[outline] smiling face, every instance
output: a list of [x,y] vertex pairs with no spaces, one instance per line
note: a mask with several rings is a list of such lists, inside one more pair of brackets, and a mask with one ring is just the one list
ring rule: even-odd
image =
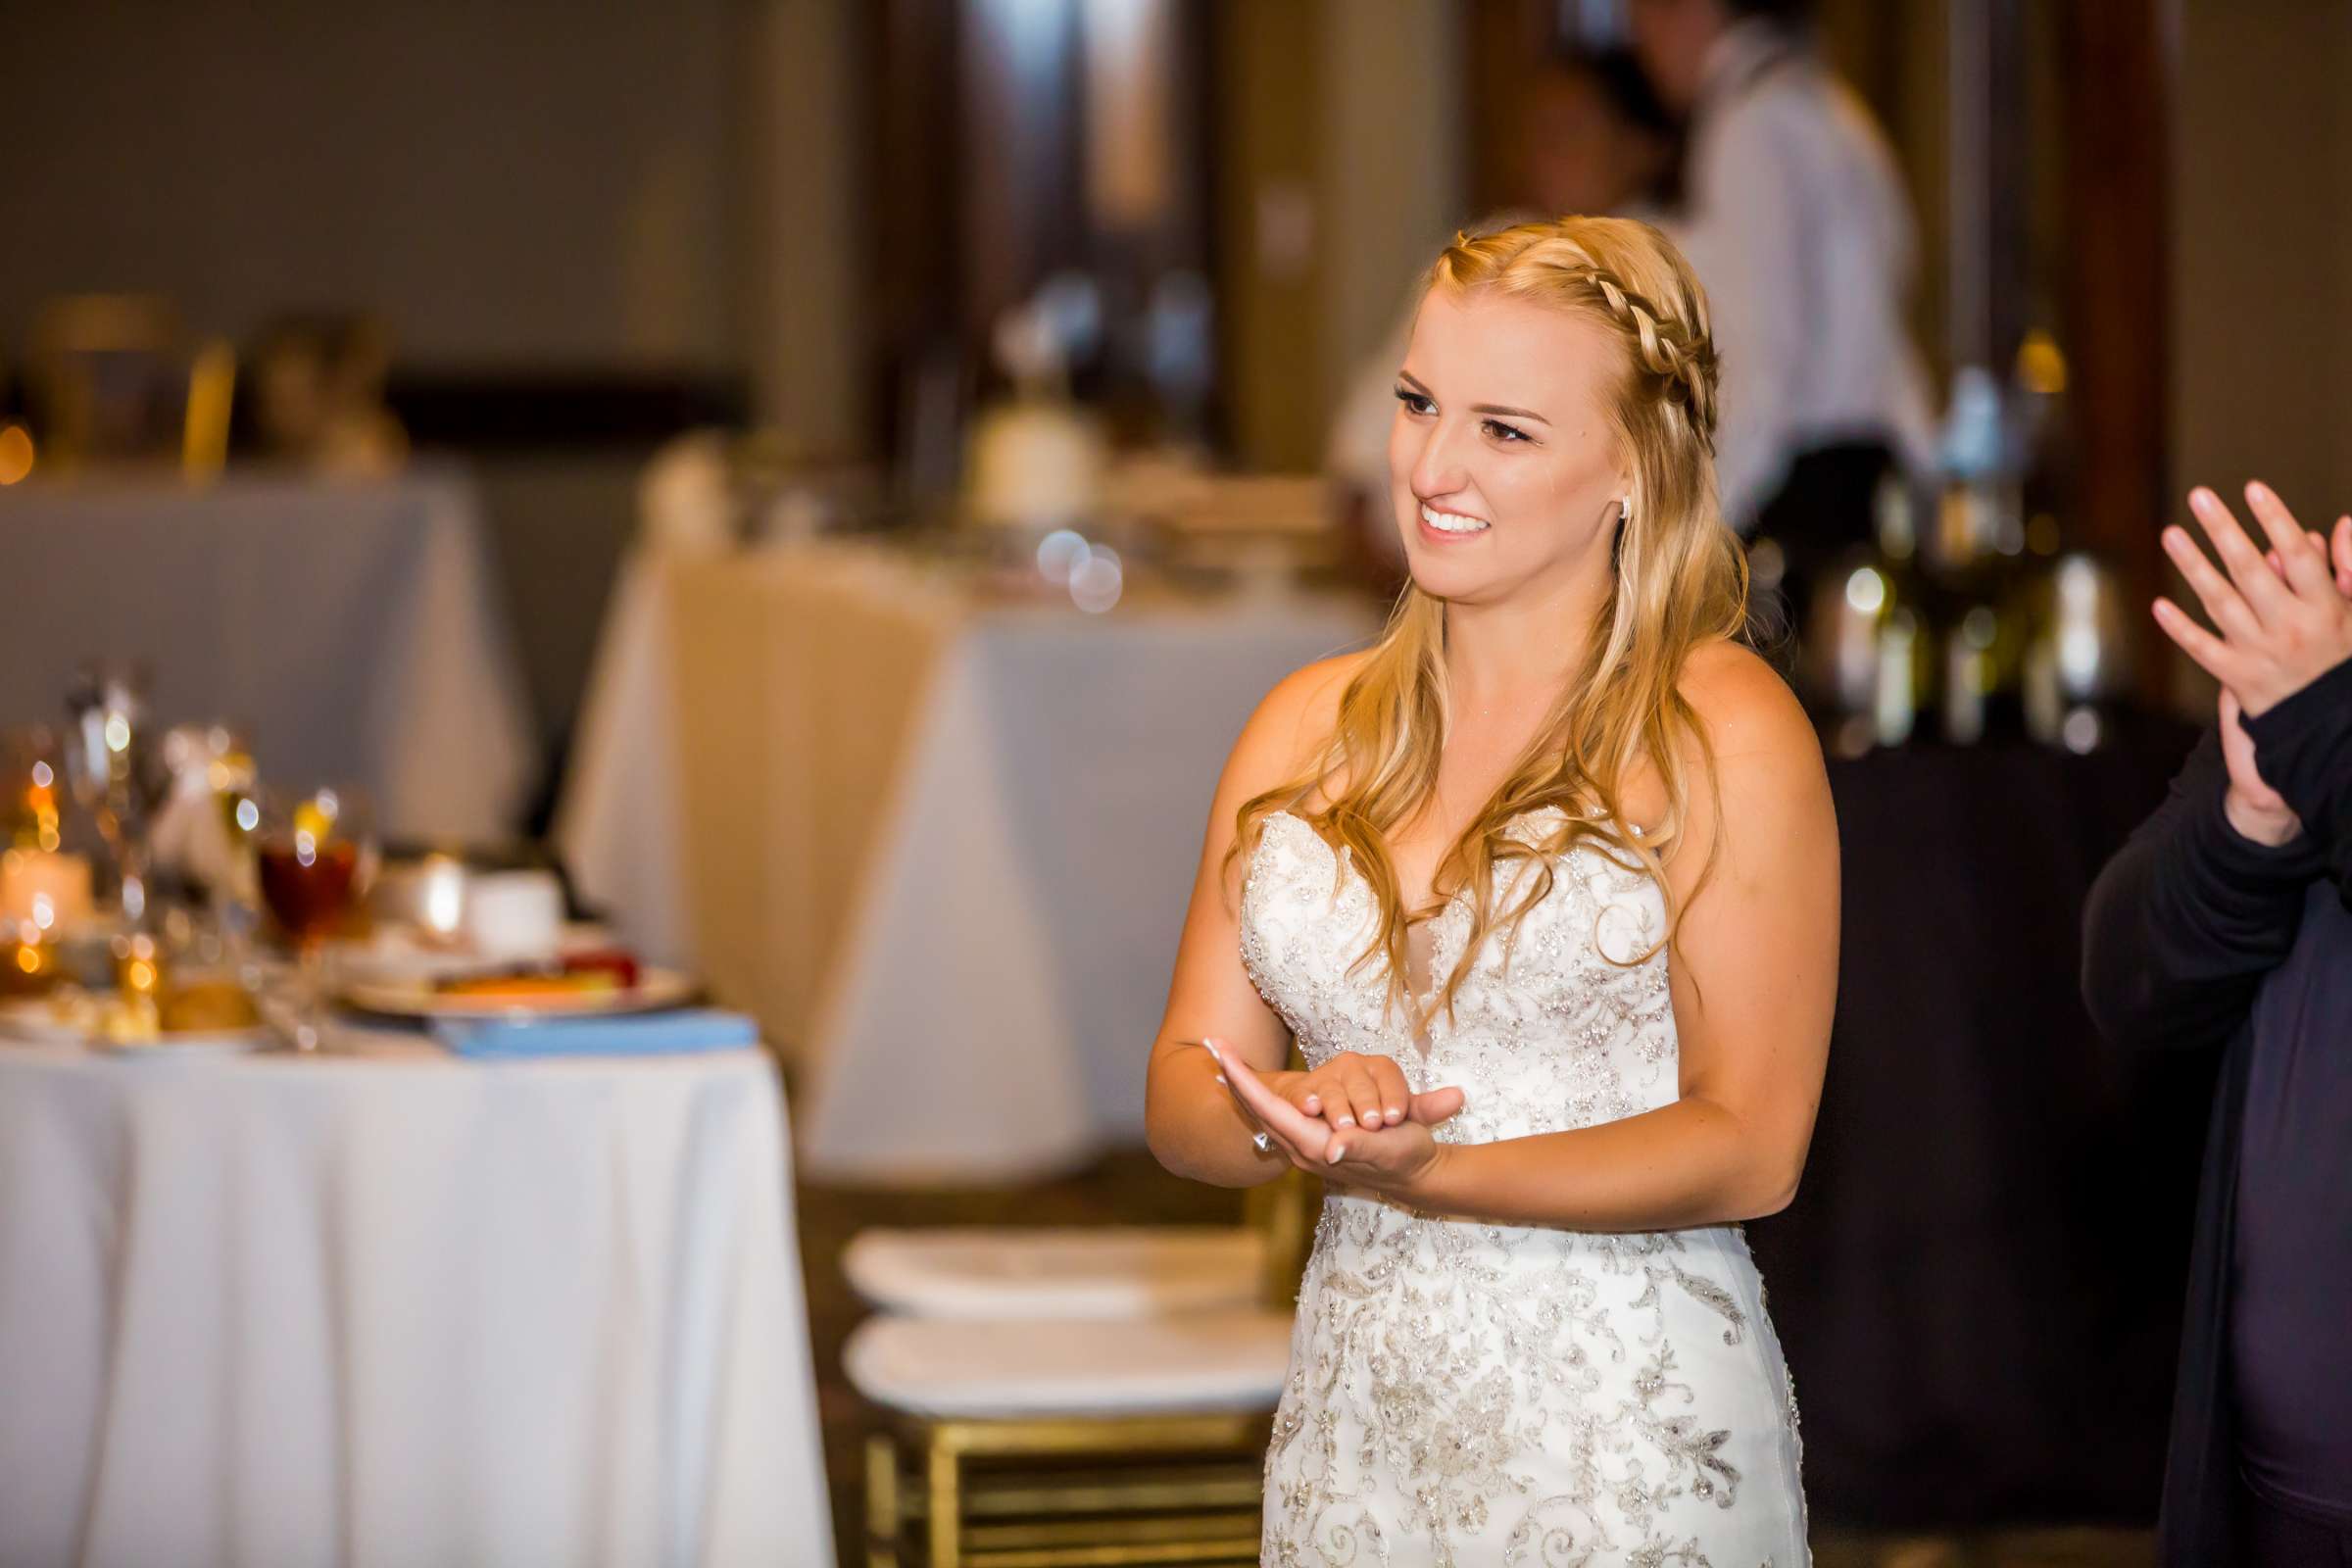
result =
[[1609,328],[1574,314],[1502,295],[1438,287],[1424,297],[1396,387],[1398,404],[1389,447],[1392,495],[1412,579],[1424,592],[1455,604],[1488,604],[1563,592],[1591,573],[1606,574],[1620,499],[1631,491],[1632,467],[1609,410],[1624,352]]

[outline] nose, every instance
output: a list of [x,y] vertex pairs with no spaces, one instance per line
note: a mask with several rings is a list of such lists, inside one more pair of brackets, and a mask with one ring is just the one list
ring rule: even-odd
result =
[[1460,441],[1467,432],[1448,418],[1439,417],[1414,433],[1420,445],[1414,454],[1408,480],[1414,493],[1425,498],[1440,498],[1463,488],[1467,479],[1466,468],[1459,456]]

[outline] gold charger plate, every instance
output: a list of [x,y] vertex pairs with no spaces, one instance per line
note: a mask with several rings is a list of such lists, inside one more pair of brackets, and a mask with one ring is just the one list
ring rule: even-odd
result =
[[422,979],[356,983],[346,986],[340,995],[346,1004],[371,1013],[416,1020],[505,1021],[608,1016],[656,1011],[684,1005],[698,999],[702,988],[689,976],[673,970],[650,967],[641,969],[636,987],[534,998],[491,998],[442,993]]

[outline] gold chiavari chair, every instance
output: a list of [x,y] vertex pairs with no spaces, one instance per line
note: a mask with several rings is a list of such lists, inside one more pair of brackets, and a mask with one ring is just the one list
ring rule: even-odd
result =
[[43,465],[65,470],[108,462],[176,463],[184,476],[203,479],[220,472],[227,453],[236,365],[234,350],[219,339],[188,347],[178,314],[167,300],[138,295],[83,295],[50,300],[35,319],[26,378],[41,428]]
[[856,1234],[842,1254],[842,1272],[857,1295],[876,1310],[910,1317],[999,1320],[1129,1318],[1245,1308],[1259,1301],[1266,1245],[1262,1232],[1246,1224],[1218,1226],[1019,1226],[870,1227]]
[[866,1447],[866,1529],[871,1568],[897,1568],[913,1529],[932,1568],[1112,1568],[1127,1565],[1256,1562],[1262,1486],[1261,1456],[1287,1366],[1292,1317],[1319,1184],[1295,1171],[1248,1194],[1246,1222],[1259,1239],[1258,1301],[1250,1307],[1085,1319],[1035,1316],[1017,1321],[880,1315],[859,1326],[844,1353],[850,1378],[883,1417]]

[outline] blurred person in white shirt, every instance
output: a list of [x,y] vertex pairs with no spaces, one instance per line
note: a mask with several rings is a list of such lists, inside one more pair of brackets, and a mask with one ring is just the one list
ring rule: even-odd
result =
[[[1473,233],[1572,214],[1614,214],[1655,220],[1671,181],[1676,148],[1674,122],[1632,55],[1621,51],[1549,53],[1527,86],[1519,119],[1517,199],[1510,208],[1469,225]],[[1396,379],[1410,334],[1419,279],[1412,297],[1382,343],[1351,375],[1327,436],[1326,464],[1350,548],[1365,581],[1382,594],[1393,593],[1405,580],[1402,544],[1389,518],[1388,446],[1396,410]]]
[[1905,320],[1918,249],[1914,216],[1888,145],[1867,109],[1813,50],[1801,0],[1629,0],[1633,48],[1666,107],[1689,122],[1682,206],[1663,225],[1688,256],[1707,291],[1723,369],[1717,464],[1724,518],[1745,535],[1770,535],[1786,549],[1792,573],[1869,536],[1875,494],[1888,471],[1918,479],[1932,471],[1935,433],[1927,377]]

